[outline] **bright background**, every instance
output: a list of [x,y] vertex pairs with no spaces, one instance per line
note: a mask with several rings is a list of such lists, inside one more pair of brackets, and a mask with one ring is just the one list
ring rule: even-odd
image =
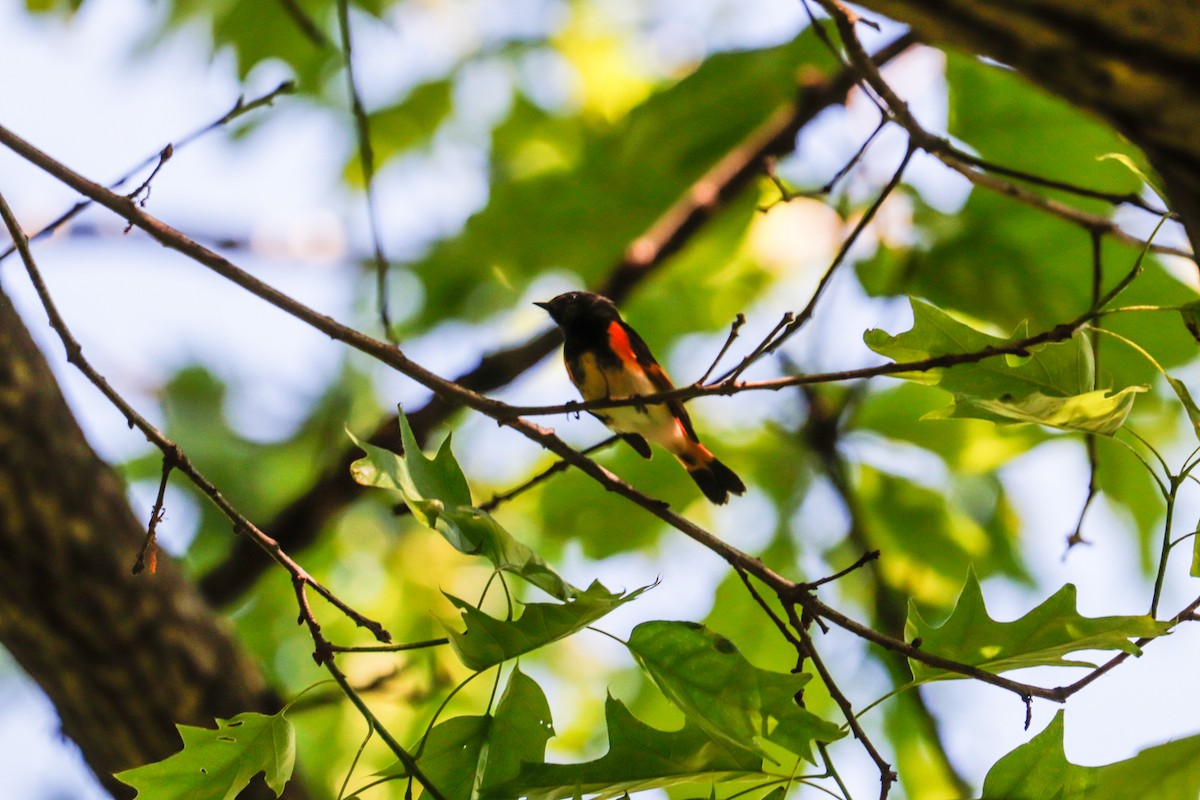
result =
[[[159,391],[177,369],[199,362],[229,383],[228,418],[249,439],[269,441],[290,433],[342,364],[340,346],[138,235],[110,215],[89,210],[67,234],[34,250],[60,308],[95,366],[151,419],[162,419]],[[227,110],[238,96],[257,97],[287,76],[279,65],[262,64],[241,84],[228,53],[210,58],[204,30],[171,34],[168,45],[147,45],[158,11],[140,0],[91,0],[70,22],[0,8],[0,122],[88,177],[105,181]],[[283,99],[244,140],[216,133],[177,153],[154,182],[148,210],[198,238],[232,237],[247,242],[236,262],[299,300],[341,320],[372,326],[365,278],[351,262],[369,249],[361,196],[346,188],[341,173],[354,145],[336,111]],[[1143,609],[1148,588],[1137,570],[1137,548],[1103,501],[1092,511],[1087,532],[1094,544],[1063,555],[1063,538],[1074,526],[1087,478],[1080,447],[1048,444],[1006,466],[1002,475],[1024,521],[1036,520],[1022,540],[1029,566],[1042,587],[1077,583],[1082,614],[1133,614]],[[1173,668],[1200,660],[1195,625],[1152,645],[1154,657],[1128,663],[1071,701],[1067,714],[1067,756],[1076,763],[1101,764],[1132,756],[1140,748],[1200,730],[1200,697]],[[474,4],[475,15],[434,3],[406,8],[383,25],[362,28],[359,67],[368,104],[436,71],[500,29],[542,31],[558,24],[540,3]],[[486,199],[485,161],[467,134],[438,141],[425,156],[386,168],[380,178],[386,249],[394,259],[412,258],[428,241],[453,230]],[[6,796],[31,800],[104,797],[70,744],[59,736],[53,708],[13,663],[0,657],[0,769]],[[647,70],[668,74],[706,51],[781,42],[804,23],[797,4],[786,2],[724,3],[657,2]],[[1030,734],[1022,730],[1024,708],[1008,693],[958,681],[927,692],[956,765],[978,785],[991,763],[1044,726],[1056,709],[1037,702]],[[663,586],[604,623],[616,632],[656,613],[673,618],[704,614],[723,566],[684,541],[672,541],[652,557],[626,556],[587,566],[613,587],[663,578]],[[102,457],[119,463],[148,452],[146,445],[81,377],[68,368],[16,258],[0,264],[0,279],[52,361],[70,403]],[[404,344],[407,352],[447,376],[471,365],[490,340],[517,341],[545,324],[540,312],[526,305],[487,325],[444,328]],[[838,241],[824,205],[787,206],[788,223],[807,226],[811,251],[790,286],[750,309],[745,342],[754,341],[827,262]],[[0,187],[28,231],[37,229],[75,201],[71,193],[9,154],[0,151]],[[458,451],[471,477],[502,485],[518,478],[538,454],[499,435],[489,422],[466,424]],[[806,130],[793,176],[815,180],[853,151],[837,130],[871,131],[873,115],[860,99]],[[814,326],[829,337],[874,326],[897,332],[908,326],[907,304],[866,300],[850,281],[838,281],[829,303],[837,309]],[[925,49],[902,59],[887,73],[935,128],[946,115],[940,54]],[[932,205],[950,211],[965,200],[966,186],[919,158],[908,178]],[[754,528],[775,513],[764,498],[750,495],[737,517],[723,510],[712,517],[713,529],[740,546],[754,546]],[[572,396],[554,362],[535,370],[505,396],[546,401]],[[666,357],[676,375],[700,372],[723,335],[689,337]],[[178,551],[191,537],[199,516],[191,499],[173,490],[164,541]],[[1007,619],[1022,613],[1045,596],[999,580],[987,583],[988,601]],[[806,527],[815,534],[845,524],[835,496],[817,491],[804,504]],[[550,64],[529,83],[552,100],[571,96],[578,78],[561,64]],[[844,747],[839,757],[852,787],[871,797],[878,776],[856,747]],[[481,67],[468,108],[482,120],[502,113],[494,76]],[[862,192],[889,176],[902,143],[894,138],[871,150]],[[420,402],[425,392],[374,369],[379,405]],[[852,332],[845,353],[796,344],[827,367],[869,362],[869,355]],[[1162,609],[1185,606],[1195,592],[1181,558],[1174,560]],[[834,670],[853,671],[862,651],[835,636],[827,647]],[[850,685],[859,704],[874,697],[884,678],[869,662]],[[914,470],[912,452],[856,443],[899,470]],[[744,396],[738,413],[768,417],[780,412],[774,398]],[[599,428],[586,421],[553,423],[575,442],[591,441]],[[393,279],[394,308],[402,313],[419,287],[399,276]],[[135,483],[130,491],[138,514],[148,510],[154,487]],[[531,289],[529,301],[572,285],[566,277]],[[904,210],[894,208],[881,223],[902,235]],[[774,223],[761,224],[762,251],[771,253]],[[639,14],[633,3],[614,3],[613,19]],[[722,401],[698,403],[718,427]],[[564,569],[584,574],[586,559],[577,551]],[[1189,500],[1180,507],[1180,519],[1196,519],[1197,505]],[[1066,684],[1062,670],[1029,678]],[[590,640],[604,659],[623,657]]]

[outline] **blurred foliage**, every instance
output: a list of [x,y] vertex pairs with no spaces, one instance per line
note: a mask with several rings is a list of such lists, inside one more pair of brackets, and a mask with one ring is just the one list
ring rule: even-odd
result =
[[[408,643],[450,634],[452,646],[385,654],[358,653],[339,661],[377,715],[452,797],[609,797],[659,787],[675,798],[815,796],[805,785],[855,747],[830,693],[735,575],[661,522],[575,470],[563,471],[489,514],[472,505],[553,463],[512,443],[512,432],[459,427],[430,458],[402,415],[403,456],[365,443],[354,476],[374,488],[335,517],[299,560],[342,598]],[[1043,586],[1047,572],[1027,562],[1034,545],[1069,533],[1017,515],[1012,476],[1054,448],[1068,449],[1081,467],[1063,472],[1040,500],[1082,509],[1090,435],[1097,486],[1151,575],[1158,568],[1166,485],[1184,480],[1179,433],[1192,410],[1161,370],[1185,376],[1197,348],[1185,316],[1147,311],[1113,314],[1095,323],[1138,345],[1084,331],[1025,353],[843,386],[842,411],[820,432],[802,418],[813,397],[794,388],[710,399],[693,407],[701,436],[751,487],[727,508],[713,509],[667,454],[644,461],[623,443],[595,456],[604,467],[793,579],[819,579],[878,549],[879,559],[820,591],[823,599],[889,634],[921,637],[925,649],[992,671],[1071,664],[1076,650],[1137,651],[1131,640],[1163,632],[1143,612],[1089,619],[1077,612],[1073,586]],[[813,32],[780,26],[772,42],[715,50],[721,14],[697,23],[697,56],[669,59],[654,13],[582,0],[515,4],[515,23],[487,2],[352,2],[358,72],[379,79],[370,48],[412,30],[443,37],[419,70],[374,81],[367,115],[381,183],[450,143],[468,150],[487,189],[457,229],[430,243],[403,268],[420,300],[402,324],[405,348],[448,357],[467,340],[479,357],[531,332],[523,303],[562,288],[595,287],[697,182],[813,82],[841,68]],[[856,250],[839,280],[854,290],[823,298],[819,321],[783,348],[789,362],[762,361],[743,377],[752,381],[827,363],[838,369],[962,353],[1007,344],[1074,319],[1134,268],[1139,251],[1105,238],[1095,263],[1090,233],[1055,216],[977,188],[954,210],[915,187],[957,184],[948,171],[917,163],[936,177],[903,185],[883,209],[911,208],[902,232]],[[764,263],[762,197],[778,195],[766,179],[720,206],[679,252],[646,270],[622,311],[684,385],[703,373],[737,312],[750,318],[725,365],[749,352],[784,308],[801,309],[833,252],[813,254],[814,242],[839,242],[890,176],[888,154],[871,151],[820,210],[797,201],[777,248],[799,254],[785,265]],[[260,442],[227,420],[228,388],[214,370],[183,368],[161,391],[164,428],[246,516],[264,523],[313,486],[349,446],[343,431],[369,432],[392,406],[375,400],[376,374],[355,364],[344,369],[287,437]],[[1142,180],[1111,153],[1148,172],[1141,154],[1114,131],[1004,69],[952,52],[945,63],[949,135],[969,151],[997,164],[1113,193],[1142,192]],[[241,80],[266,63],[295,75],[303,104],[331,113],[346,132],[337,164],[350,191],[361,192],[334,0],[175,0],[162,4],[156,43],[202,28],[214,53],[232,53]],[[908,687],[862,722],[902,775],[894,797],[937,798],[977,793],[979,776],[958,776],[916,683],[952,677],[912,661],[908,675],[877,648],[814,636],[856,709]],[[1195,736],[1102,768],[1065,762],[1062,718],[992,767],[982,788],[986,798],[1148,796],[1132,782],[1140,771],[1163,781],[1182,755],[1195,762]],[[229,613],[247,648],[286,693],[320,680],[286,574],[272,571]],[[318,797],[333,796],[352,766],[364,726],[338,694],[316,693],[293,710],[300,762]],[[1198,295],[1152,257],[1115,305],[1181,307]],[[204,502],[183,563],[200,576],[229,553],[229,523]],[[369,742],[350,788],[388,778],[361,797],[406,797],[405,771],[377,740]],[[990,583],[1046,600],[1014,622],[997,622],[984,598]],[[863,136],[847,113],[828,111],[807,132],[853,152]],[[572,397],[558,361],[528,378],[548,404]],[[360,641],[352,624],[323,606],[318,613],[332,642]],[[157,483],[162,459],[153,453],[124,465],[130,481]],[[565,414],[548,422],[575,439],[602,434],[594,421]],[[1195,767],[1182,768],[1157,797],[1195,796]],[[1113,214],[1105,202],[1047,189],[1046,195],[1092,213]],[[482,452],[506,468],[474,476],[462,454]],[[31,12],[70,14],[78,3],[26,0]],[[471,89],[472,70],[489,70],[488,98]],[[677,576],[645,591],[666,558]],[[811,174],[831,174],[840,164],[803,164]],[[622,644],[582,631],[591,624]],[[778,597],[761,601],[779,616]]]

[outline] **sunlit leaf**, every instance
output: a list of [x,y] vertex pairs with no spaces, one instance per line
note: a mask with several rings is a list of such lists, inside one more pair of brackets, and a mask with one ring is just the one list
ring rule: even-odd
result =
[[750,780],[769,778],[761,769],[761,758],[747,750],[714,740],[704,731],[689,721],[678,731],[661,731],[646,725],[632,716],[624,704],[610,696],[604,706],[608,733],[608,752],[598,759],[578,764],[524,763],[516,779],[494,786],[483,792],[483,797],[492,800],[523,797],[533,800],[556,800],[586,795],[601,800],[639,791],[698,782]]
[[810,675],[770,672],[751,665],[731,641],[699,624],[681,622],[653,621],[639,624],[631,634],[627,645],[638,662],[663,692],[689,719],[715,739],[765,755],[758,738],[766,739],[810,760],[813,741],[830,742],[843,736],[839,727],[796,705],[795,694],[810,680]]
[[[928,413],[931,418],[976,418],[1002,423],[1031,423],[1069,430],[1110,435],[1123,424],[1132,407],[1134,396],[1145,388],[1131,386],[1115,392],[1095,388],[1095,363],[1091,342],[1083,332],[1077,332],[1067,341],[1030,347],[1027,355],[994,355],[972,363],[897,375],[920,383],[931,384],[954,394],[954,405]],[[866,332],[863,339],[873,350],[898,362],[922,360],[945,355],[970,353],[1007,345],[1027,337],[1027,328],[1023,324],[1011,337],[997,337],[960,322],[943,311],[916,298],[911,298],[914,320],[911,330],[893,336],[875,328]]]
[[1038,424],[1061,429],[1106,435],[1111,435],[1122,426],[1133,405],[1136,393],[1147,391],[1145,387],[1128,387],[1113,394],[1106,390],[1099,390],[1069,397],[1052,397],[1036,392],[1020,399],[990,399],[956,396],[954,405],[931,413],[933,418],[978,418],[1003,424],[1020,423]]
[[613,594],[595,581],[588,589],[559,604],[533,603],[524,605],[519,618],[512,621],[499,620],[488,615],[464,600],[448,595],[448,599],[461,610],[466,631],[448,630],[451,645],[465,666],[474,670],[481,670],[528,652],[578,631],[644,592],[649,586],[624,594]]
[[295,762],[295,731],[282,711],[274,715],[247,712],[226,720],[218,718],[216,729],[177,725],[184,744],[183,749],[164,760],[115,774],[116,779],[135,788],[141,800],[194,800],[201,797],[207,800],[233,800],[257,774],[263,773],[267,784],[278,797],[291,777]]
[[[1094,390],[1095,366],[1091,346],[1086,336],[1078,333],[1069,340],[1030,348],[1030,356],[1010,355],[991,356],[977,362],[913,373],[903,373],[902,377],[922,383],[933,384],[946,391],[980,397],[1027,396],[1035,392],[1056,396],[1077,395]],[[1004,346],[1028,337],[1028,326],[1023,324],[1008,337],[994,336],[960,321],[929,303],[914,297],[910,299],[914,319],[912,329],[894,336],[877,329],[867,330],[863,340],[873,350],[898,362],[915,361],[945,355],[974,353],[988,348]]]
[[1153,798],[1157,800],[1194,800],[1200,792],[1200,736],[1192,736],[1142,750],[1132,758],[1099,767],[1078,766],[1067,761],[1064,748],[1064,712],[1060,709],[1048,726],[1030,741],[1002,757],[989,771],[984,782],[982,800],[1126,800],[1130,798]]
[[[1090,662],[1064,658],[1069,654],[1083,650],[1112,650],[1138,655],[1142,650],[1131,640],[1161,635],[1170,629],[1170,623],[1156,621],[1148,616],[1114,616],[1091,618],[1080,615],[1076,609],[1076,589],[1069,583],[1041,604],[1018,619],[1010,622],[998,622],[988,614],[979,581],[971,571],[951,616],[940,626],[930,625],[912,605],[905,628],[908,641],[920,640],[921,650],[994,673],[1035,666],[1095,666]],[[959,678],[963,676],[910,659],[914,680],[918,682]]]

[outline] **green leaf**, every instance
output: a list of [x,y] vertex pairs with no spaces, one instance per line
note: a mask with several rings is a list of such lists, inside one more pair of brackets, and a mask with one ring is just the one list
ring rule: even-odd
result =
[[[390,159],[409,150],[423,146],[430,140],[453,110],[453,79],[441,79],[415,86],[406,97],[398,102],[372,111],[368,116],[375,166],[377,171]],[[347,182],[359,188],[363,187],[363,176],[357,148],[343,171]]]
[[1005,398],[993,400],[956,395],[954,405],[934,411],[928,416],[935,419],[972,418],[987,420],[1002,424],[1029,423],[1062,429],[1112,436],[1123,424],[1132,408],[1135,394],[1146,391],[1146,387],[1126,387],[1114,394],[1104,389],[1068,397],[1051,397],[1037,392],[1020,399]]
[[[420,770],[447,800],[470,800],[490,785],[514,779],[524,762],[539,763],[544,761],[545,744],[554,733],[548,705],[543,692],[536,682],[518,670],[514,670],[494,715],[460,716],[443,721],[432,728],[426,738],[417,763]],[[386,777],[405,777],[408,770],[398,762],[380,774]]]
[[[1090,339],[1078,331],[1068,341],[1029,348],[1030,356],[1005,355],[986,358],[974,363],[896,375],[916,382],[934,385],[955,395],[953,404],[925,415],[933,419],[973,418],[1002,423],[1033,423],[1063,429],[1110,435],[1122,425],[1132,407],[1134,396],[1146,388],[1128,387],[1116,392],[1094,389],[1095,361]],[[910,330],[894,336],[877,329],[867,330],[863,339],[870,348],[899,362],[921,360],[945,355],[976,352],[987,348],[1007,345],[1029,336],[1024,323],[1009,338],[995,337],[957,320],[937,307],[916,298],[910,298],[915,322]]]
[[485,791],[489,787],[504,783],[516,777],[524,763],[543,763],[546,743],[555,734],[548,704],[543,692],[537,683],[518,669],[514,669],[498,705],[490,731],[487,757],[481,785]]
[[[976,362],[917,373],[903,373],[896,376],[922,383],[932,384],[952,393],[981,397],[997,398],[1005,396],[1024,397],[1036,392],[1054,396],[1077,395],[1094,390],[1095,364],[1090,343],[1085,335],[1077,332],[1070,340],[1030,348],[1030,356],[1005,355],[986,358]],[[911,330],[893,336],[879,329],[867,330],[863,340],[872,350],[897,362],[914,361],[946,355],[978,352],[988,347],[1000,347],[1028,337],[1028,326],[1023,323],[1008,337],[994,336],[957,320],[944,311],[913,296],[910,300],[914,318]]]
[[463,473],[451,451],[449,436],[433,459],[427,458],[421,450],[401,408],[399,418],[405,455],[401,456],[359,440],[348,432],[350,437],[367,455],[351,464],[351,475],[362,485],[398,490],[417,520],[439,532],[456,549],[466,554],[484,556],[498,568],[519,576],[557,599],[566,600],[583,593],[564,580],[528,547],[515,539],[487,513],[471,506],[470,491]]
[[451,595],[445,595],[460,610],[467,629],[463,632],[448,629],[451,645],[465,666],[478,672],[574,633],[639,595],[654,585],[647,586],[623,595],[612,594],[598,582],[594,582],[588,589],[559,604],[533,603],[525,605],[520,618],[513,621],[499,620],[484,613],[469,603]]
[[1127,800],[1131,798],[1153,798],[1157,800],[1194,800],[1200,792],[1200,736],[1192,736],[1142,750],[1132,758],[1099,767],[1078,766],[1067,761],[1064,748],[1064,712],[1060,710],[1048,726],[1030,741],[1001,758],[989,771],[984,782],[982,800]]
[[351,465],[351,473],[357,482],[364,485],[395,489],[401,491],[411,511],[428,526],[433,527],[440,508],[471,505],[470,490],[465,477],[451,450],[451,437],[447,436],[434,458],[425,457],[401,406],[398,414],[404,456],[399,456],[387,450],[365,444],[350,434],[350,438],[368,454],[368,458],[358,460]]
[[514,797],[523,797],[529,800],[554,800],[594,795],[594,800],[604,800],[639,791],[705,781],[761,780],[770,776],[761,770],[761,758],[745,750],[713,739],[703,730],[689,721],[678,731],[660,731],[637,720],[621,702],[609,696],[604,707],[609,743],[608,752],[598,759],[580,764],[524,763],[517,778],[485,789],[481,796],[490,800],[507,800]]
[[142,800],[193,800],[200,797],[210,800],[233,800],[258,773],[265,773],[266,782],[278,798],[292,774],[295,762],[295,731],[281,711],[273,716],[247,711],[228,720],[218,719],[216,729],[177,725],[185,747],[162,761],[114,774],[117,779],[135,788]]
[[[1092,618],[1079,615],[1076,609],[1076,589],[1069,583],[1041,604],[1017,620],[999,623],[988,615],[979,581],[971,570],[951,616],[940,626],[929,625],[911,604],[906,625],[906,637],[910,642],[920,638],[922,650],[994,673],[1035,666],[1095,666],[1089,662],[1063,658],[1068,654],[1082,650],[1116,650],[1139,656],[1141,649],[1130,640],[1161,635],[1170,629],[1170,623],[1156,621],[1148,616],[1115,616]],[[923,682],[964,677],[909,659],[915,682]]]
[[[490,715],[453,717],[434,726],[427,736],[417,764],[423,774],[446,800],[470,800],[474,791],[492,720]],[[398,777],[408,775],[403,765],[398,763],[382,775]]]
[[684,712],[688,719],[716,739],[761,755],[767,755],[756,739],[760,737],[812,761],[812,741],[831,742],[844,735],[838,727],[799,707],[794,696],[812,676],[771,672],[752,666],[728,639],[696,623],[660,621],[639,624],[632,632],[627,645],[637,661],[669,699]]

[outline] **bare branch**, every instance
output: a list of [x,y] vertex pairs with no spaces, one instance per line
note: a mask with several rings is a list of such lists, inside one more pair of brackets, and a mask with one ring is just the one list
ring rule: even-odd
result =
[[349,15],[349,0],[338,0],[337,7],[342,49],[356,132],[359,157],[365,186],[368,216],[376,273],[377,307],[385,337],[390,341],[395,341],[390,318],[388,292],[388,278],[389,264],[383,250],[375,183],[374,153],[371,141],[369,117],[362,102],[354,67]]
[[[64,345],[68,362],[80,370],[125,417],[131,427],[137,427],[149,441],[161,450],[172,466],[185,474],[220,510],[233,524],[236,531],[245,533],[291,574],[295,582],[311,586],[323,597],[361,627],[366,627],[381,641],[390,641],[390,636],[382,625],[358,613],[310,576],[284,552],[277,542],[266,535],[231,505],[217,488],[197,469],[179,446],[165,436],[144,417],[135,410],[82,355],[82,348],[70,331],[52,299],[29,248],[29,242],[2,194],[0,194],[0,213],[49,319],[50,324]],[[127,207],[141,210],[135,202],[93,184],[107,201],[117,200]]]
[[[143,170],[155,164],[161,165],[163,153],[169,148],[172,152],[180,150],[196,140],[226,125],[230,122],[258,108],[271,105],[277,97],[295,92],[295,83],[289,80],[281,83],[273,90],[248,102],[239,97],[233,107],[219,118],[174,142],[168,144],[154,155],[148,157],[108,186],[113,190],[118,189]],[[79,202],[28,238],[32,242],[44,238],[72,219],[92,204],[92,200],[88,199]],[[0,253],[0,262],[17,251],[15,245],[11,245]]]
[[[1032,192],[1017,184],[997,177],[990,173],[1015,174],[1023,179],[1028,175],[1012,170],[1006,170],[962,154],[947,141],[926,131],[912,114],[907,105],[889,85],[858,39],[854,25],[858,17],[840,0],[817,0],[834,21],[852,64],[862,77],[864,83],[882,98],[890,118],[908,132],[912,145],[929,153],[976,185],[983,187],[1059,217],[1086,230],[1098,231],[1126,244],[1139,248],[1146,246],[1146,242],[1125,232],[1111,218],[1087,213],[1068,205]],[[1151,252],[1181,256],[1195,260],[1197,255],[1188,251],[1151,244]],[[1052,188],[1069,190],[1070,184],[1055,182]],[[1127,196],[1120,195],[1120,202],[1128,202]],[[1085,196],[1097,197],[1100,193],[1090,193]],[[1050,185],[1044,179],[1039,185]]]
[[[766,158],[793,150],[796,132],[824,109],[844,101],[848,91],[855,85],[856,72],[845,70],[823,82],[805,84],[798,92],[789,118],[782,114],[774,115],[725,156],[638,239],[638,247],[630,246],[595,290],[619,303],[689,241],[721,206],[752,185],[759,177]],[[339,455],[311,490],[289,505],[266,527],[270,534],[293,550],[313,541],[330,517],[363,490],[349,478],[348,465],[359,456],[357,449],[349,448]],[[505,386],[552,351],[562,341],[557,328],[550,328],[521,344],[486,355],[477,366],[453,379],[455,384],[483,393]],[[203,593],[213,604],[224,605],[239,597],[270,564],[255,548],[237,541],[229,556],[200,580]],[[462,406],[453,396],[436,395],[424,406],[408,416],[418,441],[422,441]],[[370,443],[396,450],[400,449],[396,418],[383,419],[370,437]],[[878,63],[886,63],[910,47],[916,39],[906,34],[878,51],[874,57]]]

